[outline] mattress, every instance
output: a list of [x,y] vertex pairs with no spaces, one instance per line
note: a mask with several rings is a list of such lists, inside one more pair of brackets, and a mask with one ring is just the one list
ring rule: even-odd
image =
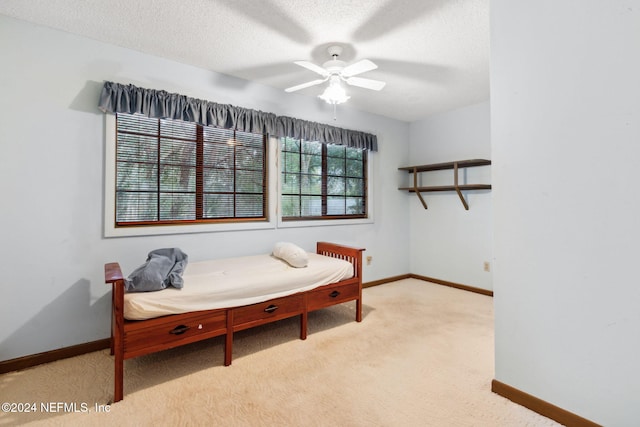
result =
[[170,287],[161,291],[136,293],[124,293],[124,317],[129,320],[143,320],[166,315],[248,305],[305,291],[353,277],[353,265],[348,261],[308,252],[309,261],[307,267],[301,268],[292,267],[284,261],[269,254],[220,259],[189,263],[183,275],[184,287],[180,289]]

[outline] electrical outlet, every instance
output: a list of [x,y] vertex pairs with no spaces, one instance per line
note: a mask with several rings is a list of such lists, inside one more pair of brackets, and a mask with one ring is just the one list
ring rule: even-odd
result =
[[367,265],[371,265],[372,260],[372,256],[368,256],[367,255],[366,260]]
[[484,263],[484,271],[489,272],[490,272],[490,262],[486,261]]

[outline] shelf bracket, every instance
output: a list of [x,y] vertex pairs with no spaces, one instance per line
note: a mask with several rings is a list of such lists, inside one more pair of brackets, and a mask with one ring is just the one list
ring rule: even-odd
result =
[[427,205],[420,192],[418,188],[418,182],[417,175],[418,177],[417,167],[413,167],[413,180],[414,190],[416,194],[421,202],[424,208],[424,209],[428,209]]
[[458,180],[458,162],[454,162],[453,167],[454,165],[454,184],[455,190],[459,197],[465,209],[465,210],[469,210],[469,207],[459,187]]

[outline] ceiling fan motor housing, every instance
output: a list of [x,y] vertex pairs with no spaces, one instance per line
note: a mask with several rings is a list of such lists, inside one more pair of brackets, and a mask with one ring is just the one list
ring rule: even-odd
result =
[[343,61],[335,59],[327,61],[323,64],[323,68],[324,68],[331,74],[339,74],[342,69],[346,66],[346,63]]
[[342,53],[343,49],[341,46],[334,45],[327,48],[328,52],[332,57],[332,59],[324,63],[323,66],[330,74],[338,74],[347,65],[344,61],[336,59]]

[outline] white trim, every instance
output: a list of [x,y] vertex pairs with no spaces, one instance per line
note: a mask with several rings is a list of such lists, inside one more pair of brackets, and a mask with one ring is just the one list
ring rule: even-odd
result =
[[[227,223],[163,226],[119,227],[115,226],[116,140],[116,118],[114,114],[105,114],[105,135],[106,139],[105,150],[105,199],[104,222],[104,237],[113,237],[142,236],[216,232],[250,230],[276,229],[276,216],[277,194],[268,190],[268,220],[257,222],[239,222]],[[277,145],[268,140],[267,144],[268,158],[268,183],[276,182],[278,174],[275,165],[275,161],[277,154]],[[272,183],[267,186],[272,187]]]

